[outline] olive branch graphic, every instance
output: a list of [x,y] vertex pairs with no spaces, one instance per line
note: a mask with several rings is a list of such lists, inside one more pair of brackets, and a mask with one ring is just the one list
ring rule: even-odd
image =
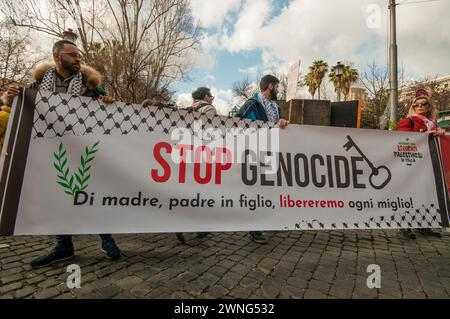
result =
[[91,177],[89,173],[91,167],[89,164],[94,160],[100,141],[98,141],[90,148],[86,147],[80,159],[80,165],[75,173],[71,175],[67,163],[67,158],[66,151],[62,142],[60,144],[57,152],[53,154],[56,161],[53,164],[58,173],[57,177],[58,177],[57,183],[62,187],[67,195],[74,197],[78,191],[84,191],[88,186],[88,182]]

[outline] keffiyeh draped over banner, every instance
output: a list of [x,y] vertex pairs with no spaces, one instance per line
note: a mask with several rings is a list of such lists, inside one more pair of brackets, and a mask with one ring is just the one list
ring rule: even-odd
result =
[[341,128],[291,125],[282,130],[272,123],[217,116],[207,116],[186,111],[127,104],[118,102],[108,105],[91,98],[26,90],[13,107],[6,140],[5,151],[1,158],[0,201],[0,235],[47,234],[144,233],[173,232],[272,230],[433,228],[448,227],[448,196],[437,139],[415,132],[394,132]]

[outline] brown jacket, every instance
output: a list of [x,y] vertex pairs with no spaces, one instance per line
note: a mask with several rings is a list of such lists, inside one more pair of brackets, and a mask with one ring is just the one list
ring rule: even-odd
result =
[[[100,94],[107,95],[102,87],[103,79],[100,73],[91,67],[86,65],[81,65],[81,72],[83,76],[83,84],[80,95],[84,96],[93,97],[97,98]],[[31,88],[39,89],[39,86],[42,81],[45,74],[49,69],[54,67],[54,64],[50,63],[44,63],[39,65],[33,70],[32,77],[34,82],[31,86]]]
[[193,110],[200,113],[208,115],[216,115],[217,113],[215,107],[203,100],[196,100],[192,106]]

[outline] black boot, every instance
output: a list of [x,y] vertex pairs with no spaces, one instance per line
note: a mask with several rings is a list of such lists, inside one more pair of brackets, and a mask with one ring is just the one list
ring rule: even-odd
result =
[[116,260],[120,258],[121,254],[121,252],[114,240],[110,234],[106,234],[104,235],[100,235],[100,236],[102,240],[102,250],[106,255],[108,259],[112,260]]
[[413,233],[411,229],[400,229],[400,231],[407,239],[411,239],[412,240],[416,239],[416,237]]
[[429,228],[421,228],[423,229],[418,229],[417,231],[422,234],[427,236],[438,237],[436,238],[441,238],[442,236],[440,233],[436,232]]
[[74,248],[71,240],[71,236],[57,236],[57,245],[46,255],[37,258],[31,261],[30,265],[34,268],[41,268],[52,264],[61,261],[68,260],[74,256]]
[[181,244],[185,244],[186,243],[183,233],[176,233],[176,236],[179,241]]
[[262,244],[267,244],[267,240],[264,236],[262,232],[258,231],[250,231],[249,234],[250,238],[257,243]]

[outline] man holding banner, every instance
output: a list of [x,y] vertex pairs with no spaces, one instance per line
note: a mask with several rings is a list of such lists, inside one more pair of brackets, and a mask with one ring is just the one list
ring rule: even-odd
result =
[[[102,77],[97,71],[88,66],[81,64],[82,57],[79,49],[75,43],[67,40],[60,40],[55,43],[52,50],[55,65],[45,64],[38,66],[33,73],[33,82],[30,88],[44,90],[54,92],[96,98],[107,104],[114,102],[113,98],[108,96],[101,86]],[[56,238],[57,243],[54,249],[48,254],[35,259],[31,263],[32,268],[39,268],[47,266],[56,262],[69,259],[74,256],[74,249],[71,235],[57,235]],[[102,243],[101,248],[110,260],[115,260],[120,258],[121,253],[110,234],[101,234]],[[8,90],[4,95],[10,105],[13,98],[19,95],[19,88],[16,86],[10,86]]]
[[[279,107],[276,102],[278,93],[279,79],[272,75],[265,75],[260,81],[260,92],[251,97],[240,109],[237,114],[239,117],[253,120],[270,121],[278,124],[281,128],[285,128],[290,123],[286,119],[281,119],[280,114],[281,112]],[[262,232],[258,231],[251,231],[249,234],[250,238],[254,241],[261,244],[267,244],[267,241]]]

